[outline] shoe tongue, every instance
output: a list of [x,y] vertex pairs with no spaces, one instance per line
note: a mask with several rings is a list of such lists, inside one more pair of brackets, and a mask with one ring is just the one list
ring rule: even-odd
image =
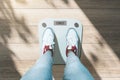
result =
[[75,46],[73,45],[77,44],[78,39],[77,41],[77,39],[73,39],[72,37],[68,37],[67,41],[68,39],[68,44],[72,46]]
[[55,44],[55,42],[49,39],[45,40],[42,41],[47,45],[51,45]]
[[42,44],[50,45],[54,45],[56,43],[52,42],[46,42]]

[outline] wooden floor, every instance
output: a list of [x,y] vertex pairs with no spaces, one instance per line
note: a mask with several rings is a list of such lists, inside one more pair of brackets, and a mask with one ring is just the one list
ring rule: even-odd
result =
[[[120,80],[120,0],[0,0],[0,80],[19,80],[22,75],[32,66],[39,57],[38,28],[38,23],[42,20],[46,18],[72,18],[80,20],[83,25],[83,34],[82,53],[81,62],[87,67],[92,74],[94,76],[95,80]],[[54,76],[56,80],[61,80],[62,78],[65,65],[55,65],[54,64],[53,69]]]

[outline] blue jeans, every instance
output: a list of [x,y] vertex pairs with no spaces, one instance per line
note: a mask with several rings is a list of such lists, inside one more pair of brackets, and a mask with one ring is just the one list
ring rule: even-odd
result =
[[[19,80],[52,80],[52,67],[53,63],[52,52],[50,51],[48,51],[40,58],[39,59],[33,67]],[[79,59],[73,52],[69,52],[67,59],[65,70],[63,80],[94,80],[94,79],[87,69],[85,68]]]

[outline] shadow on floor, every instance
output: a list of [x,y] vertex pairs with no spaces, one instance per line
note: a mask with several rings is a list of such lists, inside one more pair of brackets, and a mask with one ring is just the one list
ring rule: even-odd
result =
[[24,17],[18,18],[15,13],[14,10],[11,5],[11,1],[9,0],[1,0],[0,3],[0,80],[19,80],[21,76],[19,72],[18,72],[14,62],[12,58],[13,56],[16,57],[15,53],[9,48],[10,45],[14,45],[13,46],[17,43],[20,43],[18,42],[14,42],[12,39],[12,37],[16,37],[14,36],[13,35],[13,31],[17,33],[14,34],[18,35],[18,36],[25,44],[29,44],[29,42],[28,37],[31,36],[32,36],[32,34],[25,22],[25,21]]
[[[80,59],[84,66],[88,69],[95,79],[96,80],[101,80],[100,76],[98,74],[93,66],[86,56],[83,49],[82,50]],[[95,57],[95,59],[96,59],[96,58]]]
[[[119,17],[120,11],[120,1],[118,0],[108,0],[110,1],[104,0],[75,0],[75,1],[80,8],[88,18],[98,31],[105,41],[112,49],[116,55],[119,59],[120,61],[120,49],[118,49],[120,45],[120,36],[119,38],[120,34],[120,15]],[[99,43],[102,48],[104,46],[102,45],[100,44],[104,44],[105,43],[100,40],[98,40],[98,44]]]
[[11,51],[13,50],[11,50],[6,46],[1,43],[0,44],[0,64],[1,62],[0,67],[0,80],[12,80],[10,79],[15,80],[19,80],[21,76],[17,70],[15,65],[11,56],[15,56],[14,52]]

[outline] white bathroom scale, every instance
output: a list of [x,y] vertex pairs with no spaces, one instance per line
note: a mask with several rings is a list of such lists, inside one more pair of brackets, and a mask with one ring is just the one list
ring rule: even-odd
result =
[[66,55],[66,37],[67,31],[71,28],[75,29],[78,35],[79,39],[79,43],[78,48],[79,48],[78,52],[78,56],[80,57],[81,51],[82,36],[83,32],[82,24],[77,20],[73,19],[44,19],[44,20],[40,22],[39,27],[39,35],[40,51],[40,55],[44,55],[42,53],[42,37],[44,32],[47,28],[51,28],[53,31],[55,35],[55,46],[53,58],[54,60],[54,64],[65,64],[67,58]]

